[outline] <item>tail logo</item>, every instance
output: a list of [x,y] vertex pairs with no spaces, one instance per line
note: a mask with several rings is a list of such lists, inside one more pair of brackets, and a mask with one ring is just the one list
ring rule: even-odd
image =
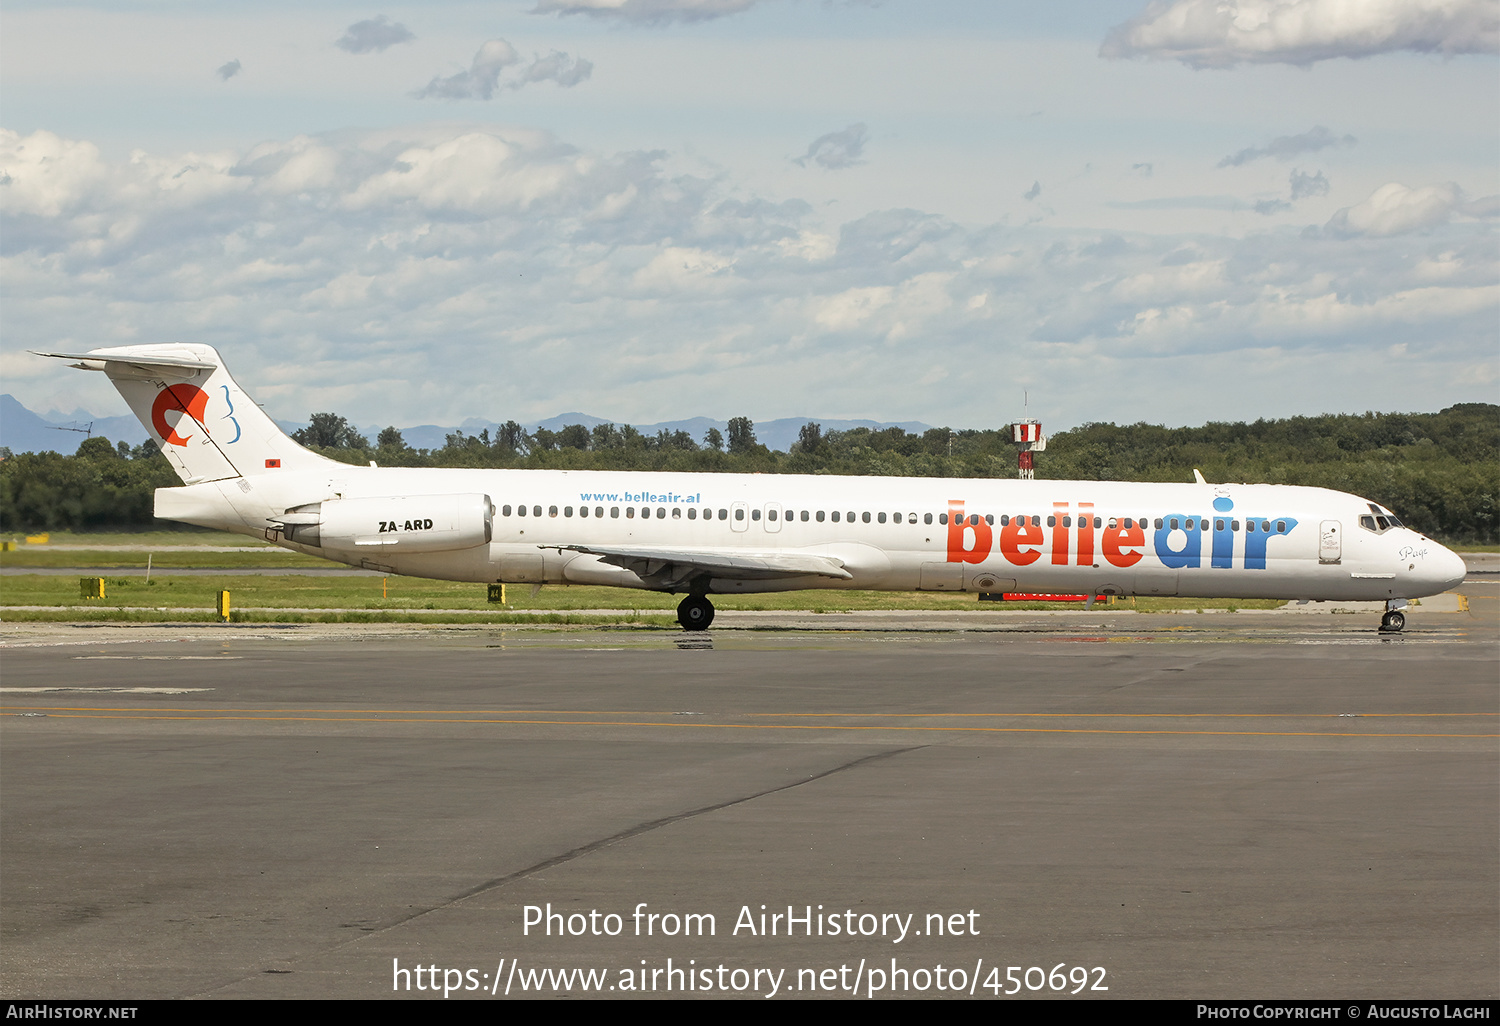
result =
[[152,426],[165,443],[184,447],[191,435],[180,435],[165,419],[169,410],[184,413],[201,425],[209,396],[201,389],[193,385],[177,384],[168,386],[159,393],[152,406]]

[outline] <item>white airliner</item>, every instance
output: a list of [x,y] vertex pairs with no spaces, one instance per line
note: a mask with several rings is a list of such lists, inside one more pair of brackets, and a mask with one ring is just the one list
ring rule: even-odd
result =
[[709,595],[821,588],[1385,601],[1381,630],[1401,631],[1407,600],[1440,593],[1462,582],[1466,567],[1455,553],[1406,527],[1388,510],[1358,497],[1321,488],[1244,484],[1141,484],[1081,481],[914,478],[358,467],[330,460],[296,445],[237,385],[212,347],[171,343],[99,349],[84,353],[45,353],[109,375],[185,483],[156,491],[155,516],[260,537],[289,549],[387,573],[460,581],[607,585],[683,594],[677,617],[686,630],[707,629],[715,614]]

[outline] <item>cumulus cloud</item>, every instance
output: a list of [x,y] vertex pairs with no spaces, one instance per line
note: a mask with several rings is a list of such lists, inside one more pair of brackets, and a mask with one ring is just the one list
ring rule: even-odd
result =
[[1326,233],[1338,238],[1394,236],[1433,228],[1457,216],[1488,219],[1500,215],[1500,196],[1491,196],[1469,201],[1456,183],[1445,183],[1414,188],[1395,182],[1382,186],[1361,203],[1337,211],[1324,227]]
[[[1264,397],[1286,395],[1286,380],[1337,380],[1351,353],[1409,342],[1423,357],[1383,368],[1407,403],[1452,403],[1459,368],[1492,364],[1500,312],[1500,266],[1488,228],[1461,220],[1500,213],[1500,201],[1467,201],[1454,186],[1435,186],[1430,210],[1409,190],[1341,212],[1342,231],[1365,236],[1360,246],[1316,245],[1289,233],[1175,236],[1030,226],[964,226],[923,210],[882,210],[839,224],[824,206],[757,198],[737,182],[672,173],[665,154],[584,152],[545,132],[483,125],[433,124],[270,140],[245,150],[105,156],[90,142],[0,130],[0,213],[7,228],[0,270],[6,313],[5,352],[175,337],[217,345],[277,417],[330,408],[368,423],[456,423],[469,416],[528,421],[576,408],[620,419],[661,420],[660,395],[687,396],[682,414],[757,415],[746,401],[862,412],[912,411],[938,366],[973,380],[1068,380],[1081,420],[1147,416],[1120,393],[1150,394],[1165,357],[1185,376],[1181,396],[1202,396],[1202,406],[1149,413],[1183,420],[1265,415]],[[933,389],[929,408],[957,425],[992,422],[993,394]],[[1428,260],[1416,259],[1394,211],[1429,235]],[[1308,408],[1367,401],[1354,391],[1330,397],[1309,386]],[[57,389],[93,386],[54,371]],[[537,366],[568,366],[565,379],[537,374]],[[1263,354],[1283,349],[1294,376]],[[1233,376],[1234,397],[1208,386]]]
[[697,22],[735,14],[755,6],[761,0],[539,0],[532,10],[534,14],[580,15],[637,24],[660,24],[672,22]]
[[811,163],[831,170],[842,169],[865,163],[862,158],[867,138],[867,126],[863,123],[855,123],[840,131],[828,133],[814,140],[803,157],[797,158],[794,162],[804,167]]
[[448,77],[434,77],[428,85],[414,94],[418,98],[469,99],[490,100],[498,90],[514,90],[536,82],[551,81],[562,87],[572,87],[588,79],[594,67],[590,61],[557,51],[545,56],[537,56],[528,64],[502,82],[501,78],[507,69],[520,66],[525,62],[512,45],[503,39],[494,39],[485,42],[476,54],[469,69]]
[[1491,0],[1157,0],[1153,0],[1142,14],[1108,32],[1099,55],[1115,59],[1137,57],[1177,60],[1196,68],[1226,68],[1242,63],[1284,63],[1303,66],[1334,58],[1358,58],[1398,51],[1452,54],[1500,52],[1500,7]]
[[392,46],[413,41],[416,37],[407,27],[399,23],[390,22],[384,15],[352,24],[334,45],[352,54],[361,54],[382,51]]
[[1217,166],[1221,168],[1240,166],[1262,158],[1269,157],[1284,161],[1305,153],[1315,152],[1331,147],[1351,147],[1358,141],[1351,135],[1337,136],[1326,127],[1320,125],[1298,135],[1277,137],[1263,146],[1246,148],[1221,159]]
[[215,73],[222,81],[226,81],[238,74],[242,67],[241,62],[237,59],[233,59],[218,68]]

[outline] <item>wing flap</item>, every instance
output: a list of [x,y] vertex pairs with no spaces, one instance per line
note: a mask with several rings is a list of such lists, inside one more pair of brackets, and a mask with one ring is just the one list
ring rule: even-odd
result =
[[768,580],[810,576],[849,581],[853,576],[839,559],[800,552],[745,552],[718,550],[678,550],[627,546],[562,545],[542,547],[593,555],[605,563],[630,570],[649,583],[663,587],[679,586],[701,576],[740,580]]

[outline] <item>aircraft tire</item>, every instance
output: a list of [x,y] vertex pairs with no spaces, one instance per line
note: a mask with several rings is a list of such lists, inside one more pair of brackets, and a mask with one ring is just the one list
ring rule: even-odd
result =
[[678,605],[678,621],[685,631],[706,631],[714,620],[715,610],[710,600],[703,596],[689,595]]
[[1398,611],[1388,611],[1383,615],[1380,627],[1380,632],[1394,633],[1401,632],[1405,626],[1405,615]]

